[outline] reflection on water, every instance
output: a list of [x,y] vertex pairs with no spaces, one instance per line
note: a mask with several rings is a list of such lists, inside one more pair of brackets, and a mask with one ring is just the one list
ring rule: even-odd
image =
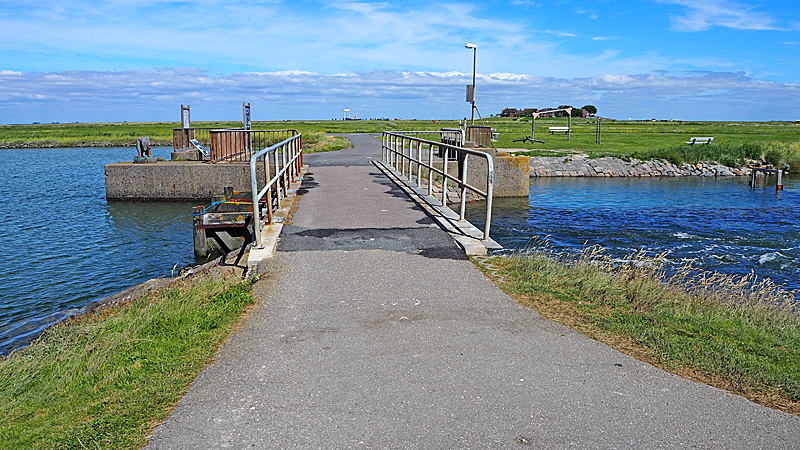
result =
[[[0,182],[6,201],[2,213],[4,226],[0,228],[0,237],[5,246],[7,256],[0,267],[0,279],[4,288],[0,296],[0,355],[27,343],[46,326],[91,303],[151,278],[171,275],[173,267],[182,267],[194,263],[192,243],[191,203],[171,203],[109,202],[105,201],[104,164],[132,159],[136,151],[130,148],[100,149],[40,149],[0,150],[5,166]],[[170,149],[155,148],[155,156],[165,156]]]
[[[655,254],[666,252],[668,260],[676,266],[692,260],[695,267],[727,273],[744,274],[754,271],[758,276],[766,276],[790,288],[800,288],[797,271],[800,266],[800,178],[784,177],[785,191],[776,192],[773,184],[761,185],[754,189],[749,187],[747,177],[723,178],[688,177],[684,178],[539,178],[531,180],[531,190],[528,199],[494,199],[492,237],[507,249],[525,248],[534,236],[546,238],[556,251],[575,252],[587,245],[600,244],[613,256],[622,257],[642,249]],[[479,204],[470,205],[469,220],[482,228],[483,207]]]

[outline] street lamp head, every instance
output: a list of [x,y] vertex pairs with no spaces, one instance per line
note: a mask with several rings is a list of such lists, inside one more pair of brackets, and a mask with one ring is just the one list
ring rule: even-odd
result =
[[465,48],[472,49],[477,49],[477,45],[472,43],[467,43],[465,46]]

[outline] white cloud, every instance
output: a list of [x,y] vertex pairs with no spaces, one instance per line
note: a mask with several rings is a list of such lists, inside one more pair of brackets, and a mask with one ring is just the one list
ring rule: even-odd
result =
[[[108,72],[75,71],[48,73],[0,74],[0,122],[8,123],[61,121],[176,121],[179,104],[192,104],[194,120],[237,120],[242,101],[251,102],[255,120],[308,119],[326,119],[339,116],[342,108],[350,108],[361,117],[398,117],[429,119],[460,118],[469,112],[464,101],[464,86],[471,83],[471,75],[459,72],[380,71],[327,75],[304,71],[287,71],[213,76],[198,69],[163,69],[155,70]],[[700,72],[677,74],[661,72],[635,75],[608,74],[579,78],[559,78],[510,73],[480,74],[477,83],[477,104],[484,115],[498,113],[504,107],[537,107],[594,104],[606,117],[676,118],[696,120],[780,120],[786,108],[780,106],[800,103],[800,85],[753,80],[742,73]]]
[[672,26],[677,31],[695,32],[708,30],[713,27],[733,28],[739,30],[777,30],[776,20],[767,13],[756,11],[753,7],[733,1],[723,0],[657,0],[662,3],[684,6],[688,11],[683,15],[672,15]]

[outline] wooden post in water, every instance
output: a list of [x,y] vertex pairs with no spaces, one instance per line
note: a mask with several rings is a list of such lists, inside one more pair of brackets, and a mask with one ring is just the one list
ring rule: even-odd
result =
[[208,255],[208,251],[206,241],[206,235],[205,228],[197,225],[202,225],[203,215],[205,208],[202,206],[195,206],[193,209],[194,241],[194,253],[196,257],[203,258]]

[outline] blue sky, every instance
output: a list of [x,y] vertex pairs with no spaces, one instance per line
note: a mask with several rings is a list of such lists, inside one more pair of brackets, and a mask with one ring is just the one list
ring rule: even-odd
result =
[[800,9],[795,1],[659,0],[624,1],[608,0],[414,1],[194,0],[178,1],[136,0],[0,0],[0,123],[61,122],[178,121],[180,104],[191,104],[193,120],[240,120],[242,102],[251,102],[254,120],[339,118],[346,107],[359,117],[438,119],[468,117],[470,110],[465,100],[465,85],[471,84],[473,53],[463,46],[469,41],[478,45],[476,104],[484,117],[506,108],[595,105],[602,117],[701,120],[800,120]]

